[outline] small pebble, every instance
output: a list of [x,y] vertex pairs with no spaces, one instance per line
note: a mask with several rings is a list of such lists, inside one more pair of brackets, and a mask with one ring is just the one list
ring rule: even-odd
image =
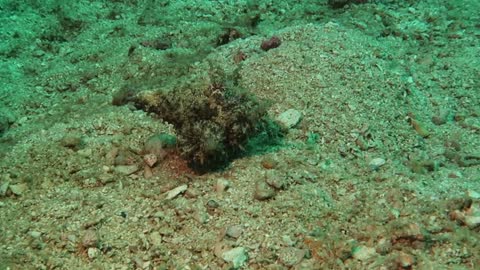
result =
[[177,187],[165,193],[166,195],[166,199],[169,200],[170,200],[176,197],[180,194],[185,192],[188,188],[189,187],[185,184]]
[[238,269],[244,265],[248,259],[248,255],[245,248],[243,247],[237,247],[226,251],[222,253],[222,258],[227,262],[229,262],[233,264],[233,269]]
[[143,159],[146,164],[150,167],[152,167],[156,164],[158,160],[156,155],[154,154],[148,154],[144,155]]
[[467,196],[472,199],[480,199],[480,193],[473,190],[467,190]]
[[77,149],[82,143],[82,138],[80,134],[76,134],[70,133],[72,134],[67,134],[60,140],[60,144],[64,147],[73,149]]
[[139,171],[139,167],[136,165],[118,165],[120,166],[115,166],[114,169],[115,172],[124,175],[130,175],[138,171]]
[[1,197],[5,196],[9,187],[9,182],[5,182],[1,184],[0,185],[0,197]]
[[266,183],[272,187],[278,190],[279,189],[285,189],[286,185],[287,185],[286,180],[285,178],[278,175],[274,172],[270,172],[269,170],[266,175]]
[[271,49],[279,47],[281,44],[281,40],[280,38],[276,36],[272,36],[270,39],[262,41],[261,46],[260,46],[262,50],[267,51]]
[[397,262],[400,269],[409,269],[413,266],[414,262],[415,261],[413,256],[409,254],[402,252],[401,251],[397,258]]
[[205,210],[206,209],[200,208],[202,209],[196,209],[193,215],[194,220],[201,224],[206,224],[210,218],[208,214]]
[[384,165],[386,161],[384,159],[380,158],[376,158],[372,159],[369,163],[369,166],[371,170],[375,171],[379,169],[380,167]]
[[154,247],[161,247],[162,243],[162,238],[159,232],[155,231],[150,234],[150,239],[153,246]]
[[352,252],[353,257],[358,260],[363,261],[365,261],[373,257],[376,253],[376,252],[375,248],[364,246],[363,245],[361,246],[355,247]]
[[217,180],[215,187],[216,192],[221,193],[229,189],[231,185],[230,181],[229,181],[226,179],[221,178]]
[[300,263],[303,259],[306,253],[306,251],[298,248],[292,247],[284,247],[279,250],[279,252],[278,256],[281,262],[286,266],[291,267]]
[[82,247],[86,248],[95,247],[98,243],[98,237],[95,231],[90,229],[86,231],[85,230],[84,236],[83,234],[81,245],[82,243]]
[[89,148],[87,149],[81,149],[78,151],[77,152],[78,155],[85,158],[91,157],[93,153],[93,150]]
[[466,224],[469,228],[474,229],[480,226],[480,216],[465,216],[465,226]]
[[261,180],[256,183],[254,198],[261,201],[266,200],[267,200],[274,197],[275,195],[275,190],[266,183],[265,181]]
[[97,248],[88,248],[87,254],[89,259],[93,260],[93,259],[97,258],[100,253],[100,250]]
[[226,231],[226,235],[232,238],[234,238],[236,239],[240,237],[243,232],[243,227],[240,225],[232,225],[234,226],[229,226]]
[[18,196],[20,196],[24,194],[27,189],[27,185],[23,183],[23,184],[10,185],[9,187],[12,193]]
[[294,109],[289,109],[278,116],[276,120],[278,121],[280,125],[287,129],[289,129],[295,127],[300,121],[302,117],[302,113]]
[[30,233],[29,233],[32,238],[39,238],[41,236],[41,232],[35,231],[30,231]]

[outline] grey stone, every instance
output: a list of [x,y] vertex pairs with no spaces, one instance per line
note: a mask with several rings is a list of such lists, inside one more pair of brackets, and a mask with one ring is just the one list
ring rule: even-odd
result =
[[302,113],[294,109],[290,109],[280,114],[277,118],[278,123],[284,127],[285,128],[289,129],[294,127],[300,122],[302,117]]
[[267,200],[274,197],[275,195],[275,190],[266,183],[265,181],[261,180],[256,183],[254,198],[261,201],[266,200]]

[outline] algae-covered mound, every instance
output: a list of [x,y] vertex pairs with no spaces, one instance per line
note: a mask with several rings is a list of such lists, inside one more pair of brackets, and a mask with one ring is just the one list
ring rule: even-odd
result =
[[260,134],[267,135],[269,143],[275,142],[280,130],[267,117],[267,102],[259,100],[252,94],[237,86],[215,81],[204,85],[196,86],[188,85],[169,91],[147,91],[138,93],[131,99],[137,108],[156,114],[163,120],[173,125],[178,133],[178,146],[180,153],[189,163],[194,170],[202,172],[223,168],[234,158],[246,152],[253,137],[257,143]]

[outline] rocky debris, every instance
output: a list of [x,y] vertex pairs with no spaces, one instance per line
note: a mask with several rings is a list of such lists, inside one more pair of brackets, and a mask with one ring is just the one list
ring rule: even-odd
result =
[[119,174],[126,175],[130,175],[135,173],[140,170],[139,166],[135,165],[120,165],[114,167],[114,172],[118,173]]
[[397,257],[396,260],[397,266],[398,264],[398,269],[412,269],[413,266],[415,262],[415,258],[411,255],[404,252],[400,252]]
[[157,155],[153,154],[147,154],[143,156],[143,159],[146,165],[147,165],[151,168],[152,167],[156,164],[158,160]]
[[244,265],[247,261],[248,259],[248,255],[246,249],[243,247],[237,247],[232,249],[225,251],[221,254],[222,259],[226,261],[227,262],[232,263],[234,269],[238,269]]
[[25,191],[29,188],[28,187],[25,183],[21,183],[21,184],[10,185],[9,188],[11,192],[15,195],[20,196],[24,195]]
[[232,183],[228,180],[223,178],[221,178],[217,180],[215,187],[215,191],[218,193],[222,193],[230,188],[231,184]]
[[301,249],[294,247],[284,247],[279,250],[278,256],[281,262],[286,266],[290,267],[294,266],[298,264],[302,261],[306,254],[306,250]]
[[188,185],[185,184],[177,187],[171,190],[164,193],[166,195],[166,199],[169,200],[170,200],[176,197],[182,193],[183,193],[188,189]]
[[150,234],[150,242],[151,242],[153,247],[156,248],[161,247],[162,243],[162,237],[158,231],[155,231]]
[[267,184],[264,180],[258,180],[255,186],[254,198],[258,200],[262,201],[270,199],[274,197],[276,193],[274,189]]
[[455,220],[471,229],[475,229],[480,227],[480,194],[470,189],[467,193],[467,198],[463,200],[463,201],[458,207],[459,209],[450,212],[450,219]]
[[90,260],[93,260],[99,256],[101,252],[98,248],[93,247],[89,247],[87,251],[87,255]]
[[7,193],[9,186],[10,183],[7,181],[6,181],[0,184],[0,197],[3,197],[7,195]]
[[287,185],[287,180],[286,178],[279,175],[273,171],[268,171],[265,175],[265,182],[270,186],[278,190],[283,189],[285,189]]
[[274,158],[270,156],[266,156],[268,157],[264,157],[261,162],[262,167],[269,170],[274,169],[277,167],[279,162]]
[[358,259],[356,260],[364,261],[368,260],[377,254],[375,248],[371,247],[366,247],[368,246],[360,245],[362,246],[358,246],[353,249],[352,254],[353,258]]
[[226,236],[237,239],[238,238],[240,237],[243,232],[244,229],[243,226],[239,225],[234,225],[227,227],[226,232],[225,231]]
[[268,51],[275,48],[279,47],[281,44],[282,43],[280,38],[276,36],[272,36],[270,39],[262,41],[261,46],[260,46],[262,50],[267,51]]
[[193,219],[199,223],[202,224],[206,224],[208,221],[210,217],[205,208],[206,207],[201,206],[196,208],[193,214]]
[[293,109],[290,109],[280,114],[276,119],[276,120],[282,127],[286,129],[290,129],[294,127],[301,121],[302,117],[302,113],[297,110]]
[[29,234],[32,238],[40,238],[42,234],[41,232],[37,231],[30,231]]
[[369,162],[369,166],[372,171],[376,171],[377,170],[382,166],[384,165],[386,161],[382,158],[374,158]]
[[76,150],[78,150],[81,146],[83,142],[83,140],[82,135],[75,133],[68,133],[63,136],[60,141],[60,145],[61,145],[64,147]]

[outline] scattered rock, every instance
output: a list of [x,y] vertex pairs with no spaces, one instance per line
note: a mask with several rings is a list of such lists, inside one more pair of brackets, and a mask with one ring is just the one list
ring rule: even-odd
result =
[[186,184],[177,187],[163,194],[166,194],[166,199],[169,200],[170,200],[176,197],[180,194],[184,192],[188,189],[188,186]]
[[35,231],[30,231],[29,233],[32,238],[40,238],[41,234],[41,232]]
[[118,165],[120,166],[115,166],[114,169],[115,172],[124,175],[130,175],[140,170],[140,168],[136,165]]
[[276,168],[279,162],[272,157],[266,156],[268,157],[263,158],[261,162],[262,167],[269,170],[272,169]]
[[204,207],[199,208],[201,207],[197,208],[193,214],[193,218],[199,223],[202,224],[206,224],[210,218]]
[[269,171],[266,175],[266,179],[265,180],[267,184],[274,188],[278,190],[281,189],[285,189],[287,185],[287,182],[285,177],[282,177],[273,172]]
[[97,258],[100,253],[100,250],[98,248],[90,247],[92,248],[88,248],[87,252],[88,258],[92,260],[96,258]]
[[287,129],[289,129],[295,127],[300,121],[302,117],[302,113],[294,109],[290,109],[280,114],[276,119],[279,124],[283,127]]
[[7,191],[9,187],[9,182],[8,181],[1,184],[0,185],[0,197],[2,197],[6,196]]
[[188,198],[192,199],[201,196],[201,192],[197,189],[193,187],[189,187],[185,193],[185,197]]
[[302,261],[306,254],[306,251],[298,248],[292,247],[284,247],[279,250],[279,252],[278,256],[281,262],[286,266],[291,267],[298,264]]
[[261,49],[265,51],[267,51],[271,49],[279,47],[281,44],[281,40],[280,38],[276,36],[272,36],[270,39],[266,40],[263,41],[261,45]]
[[143,175],[145,179],[149,179],[149,178],[153,177],[153,172],[152,168],[147,165],[144,165],[144,170]]
[[243,232],[243,226],[239,225],[235,225],[227,227],[226,231],[226,235],[229,237],[234,238],[236,239],[240,237]]
[[412,126],[419,136],[426,138],[430,136],[430,131],[429,131],[424,123],[416,119],[412,118],[410,118],[410,121]]
[[467,190],[467,195],[469,198],[476,199],[480,199],[480,193],[473,190]]
[[9,188],[13,194],[19,196],[23,195],[28,188],[26,184],[24,183],[20,184],[10,185]]
[[147,154],[143,156],[143,159],[146,165],[147,164],[150,168],[152,167],[157,163],[158,159],[156,155],[154,154]]
[[376,251],[375,248],[365,246],[361,245],[363,246],[358,246],[353,249],[352,254],[353,258],[354,258],[361,261],[365,261],[371,258],[376,255]]
[[206,206],[209,209],[216,209],[220,207],[220,205],[216,200],[212,199],[211,199],[207,201]]
[[397,269],[411,269],[415,261],[414,257],[412,255],[402,252],[401,251],[396,260],[397,263],[399,268]]
[[87,158],[91,157],[93,153],[93,150],[90,148],[86,148],[88,149],[81,149],[77,151],[77,154],[82,157]]
[[233,268],[236,269],[240,268],[240,267],[246,263],[248,259],[248,255],[245,248],[243,247],[237,247],[223,252],[221,257],[227,262],[229,262],[233,264]]
[[449,215],[452,220],[455,220],[471,229],[475,229],[480,227],[480,202],[478,199],[474,199],[480,194],[476,193],[471,192],[473,191],[468,191],[467,194],[468,198],[464,199],[462,203],[459,207],[462,210],[457,210],[451,211]]
[[369,166],[371,170],[375,171],[379,169],[380,167],[384,165],[386,161],[382,158],[374,158],[369,162]]
[[215,187],[216,192],[221,193],[222,193],[228,189],[230,188],[231,184],[227,179],[221,178],[217,180]]
[[82,238],[81,244],[83,248],[88,248],[95,247],[98,245],[99,241],[97,234],[94,230],[90,229],[86,231],[85,232]]
[[266,200],[267,200],[274,197],[275,195],[275,190],[271,187],[265,182],[265,181],[261,180],[256,183],[254,198],[261,201]]
[[161,247],[162,243],[162,238],[159,232],[157,231],[155,231],[150,234],[150,239],[153,246],[154,247]]
[[60,140],[60,144],[64,147],[74,149],[79,149],[82,143],[82,137],[80,134],[70,133],[68,134],[67,134]]
[[432,117],[432,122],[436,125],[442,125],[448,122],[451,113],[449,110],[445,109],[441,109],[438,113],[433,116]]

